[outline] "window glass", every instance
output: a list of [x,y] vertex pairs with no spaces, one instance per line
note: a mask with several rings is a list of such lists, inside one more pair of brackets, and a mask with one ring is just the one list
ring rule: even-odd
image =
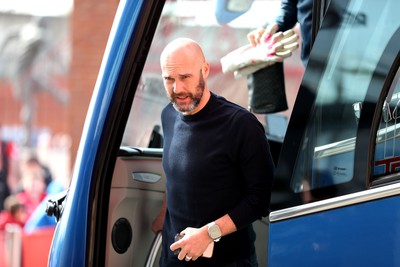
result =
[[[211,91],[226,98],[231,101],[247,108],[248,104],[248,96],[247,81],[245,77],[235,79],[232,73],[222,73],[220,59],[231,51],[248,44],[247,35],[250,31],[262,25],[267,25],[278,13],[281,1],[273,0],[266,0],[246,1],[252,5],[236,6],[234,12],[217,10],[217,6],[223,6],[225,1],[204,0],[196,1],[181,0],[179,1],[166,1],[159,24],[156,31],[134,100],[123,138],[122,145],[142,147],[158,146],[161,142],[152,142],[155,130],[162,136],[161,121],[160,117],[162,109],[166,106],[168,100],[164,90],[159,59],[160,54],[165,46],[174,39],[180,37],[190,37],[200,44],[211,67],[211,72],[207,80],[208,85]],[[284,118],[280,120],[268,120],[264,114],[255,114],[266,130],[273,129],[270,135],[279,133],[279,138],[283,139],[282,134],[286,129],[286,124],[294,102],[304,69],[300,59],[300,49],[297,49],[291,57],[285,60],[285,80],[289,110],[276,114]],[[238,17],[237,9],[247,11]],[[232,3],[239,3],[243,1],[228,1]],[[297,25],[295,31],[299,33]]]
[[[331,47],[326,65],[316,89],[316,97],[311,110],[304,134],[301,141],[291,181],[291,188],[295,193],[317,189],[352,181],[354,169],[354,152],[358,123],[358,117],[376,65],[381,57],[386,45],[400,24],[397,12],[399,5],[396,1],[381,2],[371,1],[331,1],[330,12],[324,20],[328,26],[319,32],[316,41],[323,44],[324,40],[333,40],[332,45],[326,43],[326,47]],[[305,76],[312,74],[312,70],[307,69]],[[318,59],[318,55],[314,55],[313,60]]]
[[384,103],[382,110],[382,116],[377,134],[375,152],[375,157],[374,176],[380,176],[394,173],[400,171],[400,86],[399,82],[400,70],[398,70]]

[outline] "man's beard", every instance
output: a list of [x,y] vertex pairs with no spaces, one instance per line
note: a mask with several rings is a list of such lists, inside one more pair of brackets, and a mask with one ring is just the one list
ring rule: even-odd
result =
[[[195,94],[190,93],[184,94],[178,94],[172,93],[171,98],[171,104],[172,102],[174,108],[178,111],[184,113],[193,111],[199,104],[204,93],[205,86],[205,82],[203,78],[202,74],[200,71],[200,76],[198,84],[196,87],[196,91]],[[178,104],[178,101],[176,101],[177,96],[178,97],[188,97],[192,100],[189,104]]]

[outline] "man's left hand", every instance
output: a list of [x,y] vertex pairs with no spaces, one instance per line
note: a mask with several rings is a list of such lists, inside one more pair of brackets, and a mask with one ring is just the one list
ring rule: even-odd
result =
[[188,261],[192,260],[194,261],[198,259],[205,252],[207,248],[213,241],[209,235],[207,230],[207,226],[200,228],[196,228],[188,227],[179,234],[183,235],[183,238],[176,242],[171,245],[170,248],[173,251],[180,249],[178,256],[178,260],[184,260]]

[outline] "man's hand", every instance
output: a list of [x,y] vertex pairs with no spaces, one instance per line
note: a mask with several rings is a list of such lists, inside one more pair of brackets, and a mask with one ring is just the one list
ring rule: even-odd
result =
[[155,219],[153,220],[151,228],[154,233],[157,233],[162,231],[163,227],[164,219],[165,215],[163,213],[159,213]]
[[154,233],[162,232],[163,226],[166,210],[166,194],[165,192],[161,208],[157,217],[153,220],[151,228]]
[[248,45],[243,46],[231,52],[222,58],[220,59],[223,73],[234,72],[234,76],[237,78],[248,75],[258,70],[269,66],[277,62],[283,62],[284,59],[292,55],[292,52],[299,47],[298,41],[299,37],[292,29],[287,31],[274,33],[271,37],[270,35],[265,42],[256,46]]
[[266,29],[262,27],[260,27],[254,30],[247,34],[247,40],[248,38],[250,44],[254,47],[262,43],[268,42],[272,36],[272,35],[276,33],[279,26],[278,24],[271,24],[273,25],[268,25],[268,27]]
[[184,260],[188,261],[192,260],[194,261],[198,259],[207,250],[208,246],[214,242],[209,235],[207,230],[207,226],[200,228],[193,228],[189,227],[184,230],[180,233],[183,237],[178,241],[172,244],[170,247],[171,250],[174,251],[180,250],[178,256],[178,260]]

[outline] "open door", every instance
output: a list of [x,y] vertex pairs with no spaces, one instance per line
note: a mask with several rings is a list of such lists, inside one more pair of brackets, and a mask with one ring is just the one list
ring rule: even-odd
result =
[[161,239],[161,235],[152,232],[151,226],[154,219],[161,209],[161,205],[163,200],[165,189],[165,177],[161,163],[162,149],[140,150],[125,147],[121,147],[117,160],[110,190],[110,196],[107,237],[108,236],[106,261],[108,266],[157,266]]

